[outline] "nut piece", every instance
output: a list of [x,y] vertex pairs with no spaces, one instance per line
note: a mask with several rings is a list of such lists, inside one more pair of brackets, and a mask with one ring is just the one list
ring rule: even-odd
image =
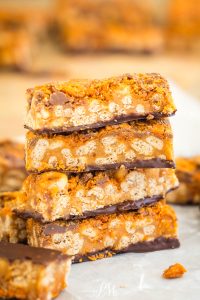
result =
[[164,271],[162,277],[166,279],[173,279],[182,277],[187,270],[182,265],[178,263],[175,264],[170,266],[169,268]]

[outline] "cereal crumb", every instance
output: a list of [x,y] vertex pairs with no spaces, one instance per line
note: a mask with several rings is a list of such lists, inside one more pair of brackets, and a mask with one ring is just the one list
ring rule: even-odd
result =
[[97,261],[95,260],[100,259],[112,257],[113,253],[111,251],[107,250],[107,251],[100,253],[96,253],[90,256],[88,256],[88,259],[92,261]]
[[179,278],[183,276],[186,271],[187,273],[187,271],[181,264],[177,263],[176,264],[169,266],[169,268],[164,271],[162,276],[166,279],[170,279]]

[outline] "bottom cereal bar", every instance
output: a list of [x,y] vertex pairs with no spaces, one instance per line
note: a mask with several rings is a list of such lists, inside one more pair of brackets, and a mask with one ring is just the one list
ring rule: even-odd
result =
[[168,202],[180,204],[200,204],[200,156],[197,156],[188,158],[181,157],[177,158],[176,161],[176,173],[180,183],[179,188],[175,191],[172,192],[168,194],[167,199]]
[[27,225],[28,243],[33,246],[50,248],[60,250],[66,254],[75,256],[73,261],[79,262],[101,258],[124,252],[143,252],[152,251],[170,248],[175,248],[179,246],[179,242],[177,238],[177,222],[175,212],[171,207],[161,202],[154,206],[142,208],[137,212],[130,212],[108,215],[103,215],[88,219],[72,221],[57,221],[52,223],[44,224],[32,219],[27,220]]
[[5,193],[0,193],[0,242],[1,240],[13,243],[21,242],[25,242],[26,240],[26,225],[24,220],[19,217],[16,216],[13,212],[14,208],[16,208],[18,201],[19,192],[9,192]]
[[15,298],[36,300],[34,299],[43,300],[49,300],[58,295],[67,285],[66,279],[70,269],[71,261],[70,257],[61,253],[58,251],[46,249],[30,247],[26,245],[18,244],[12,244],[4,242],[0,242],[0,297],[5,298]]

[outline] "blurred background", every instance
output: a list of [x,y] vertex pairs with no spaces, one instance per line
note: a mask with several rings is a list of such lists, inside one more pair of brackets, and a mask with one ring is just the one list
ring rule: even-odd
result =
[[200,5],[199,0],[0,0],[0,138],[15,137],[24,134],[23,123],[23,117],[25,110],[25,90],[30,87],[47,82],[58,80],[65,80],[69,78],[101,78],[125,73],[142,72],[158,72],[174,82],[194,96],[200,99]]

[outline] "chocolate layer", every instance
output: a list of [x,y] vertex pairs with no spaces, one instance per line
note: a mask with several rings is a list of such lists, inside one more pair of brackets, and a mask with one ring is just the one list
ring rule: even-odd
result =
[[133,162],[124,162],[123,164],[117,163],[101,165],[89,166],[88,167],[85,171],[90,171],[99,170],[103,171],[104,170],[117,169],[121,167],[121,165],[124,165],[127,169],[146,168],[175,168],[175,164],[174,161],[170,160],[166,160],[158,158],[154,158],[154,159],[141,160],[137,160]]
[[149,114],[145,115],[134,114],[124,115],[118,116],[111,120],[107,121],[90,124],[80,126],[66,127],[68,128],[63,127],[59,127],[50,129],[51,128],[46,128],[35,130],[34,130],[30,127],[24,124],[24,128],[39,134],[49,134],[49,135],[53,134],[70,133],[78,131],[83,131],[89,129],[94,129],[104,127],[110,125],[115,125],[126,122],[135,121],[133,120],[157,119],[169,117],[174,116],[176,111],[173,112],[175,113],[169,114],[159,113],[155,113],[155,112],[150,115]]
[[90,217],[94,217],[100,215],[105,215],[117,213],[120,213],[132,210],[137,210],[145,206],[148,206],[153,204],[157,202],[162,199],[162,196],[155,196],[150,198],[146,198],[136,201],[130,201],[132,200],[127,201],[113,205],[109,206],[106,206],[103,208],[98,209],[94,211],[85,211],[82,216],[70,216],[71,219],[82,219]]
[[68,256],[63,254],[59,251],[42,248],[38,248],[25,245],[21,244],[17,244],[2,242],[0,242],[0,258],[2,258],[6,259],[11,262],[15,260],[31,260],[33,263],[38,264],[46,265],[51,262],[57,260],[62,260],[67,258]]
[[[137,210],[145,206],[149,206],[159,201],[164,197],[161,196],[154,196],[150,198],[139,199],[141,200],[133,201],[129,200],[122,203],[118,203],[114,205],[108,206],[92,211],[86,211],[81,215],[73,215],[67,216],[61,219],[64,220],[74,220],[83,219],[100,215],[107,215],[116,213],[120,213],[132,210]],[[21,212],[16,209],[15,211],[16,215],[24,219],[32,218],[40,222],[45,223],[43,217],[40,213],[28,211],[25,212]],[[54,225],[54,226],[49,223],[49,224],[45,226],[49,226],[49,229],[51,233],[61,233],[59,232],[63,230],[63,227],[58,226]],[[65,228],[64,231],[65,233]]]
[[[94,171],[101,171],[116,170],[123,166],[127,169],[132,169],[143,168],[171,168],[175,169],[175,164],[173,160],[166,160],[158,158],[154,158],[156,159],[141,160],[130,162],[117,163],[100,165],[90,165],[85,168],[84,171],[79,172],[79,170],[73,170],[73,172],[67,171],[63,169],[59,169],[59,172],[70,174],[72,173],[76,174],[77,173],[82,173]],[[45,172],[54,171],[56,170],[52,168],[53,169],[48,168],[41,171],[36,171],[32,170],[27,172],[30,174],[40,174]]]
[[170,238],[160,237],[152,241],[141,242],[137,242],[139,243],[129,245],[128,247],[117,251],[106,249],[105,250],[91,253],[89,253],[86,255],[76,255],[73,261],[75,263],[96,260],[95,256],[96,257],[98,258],[101,257],[109,257],[116,254],[127,253],[132,252],[139,253],[156,251],[168,249],[173,249],[177,248],[181,245],[180,244],[179,240],[175,238]]

